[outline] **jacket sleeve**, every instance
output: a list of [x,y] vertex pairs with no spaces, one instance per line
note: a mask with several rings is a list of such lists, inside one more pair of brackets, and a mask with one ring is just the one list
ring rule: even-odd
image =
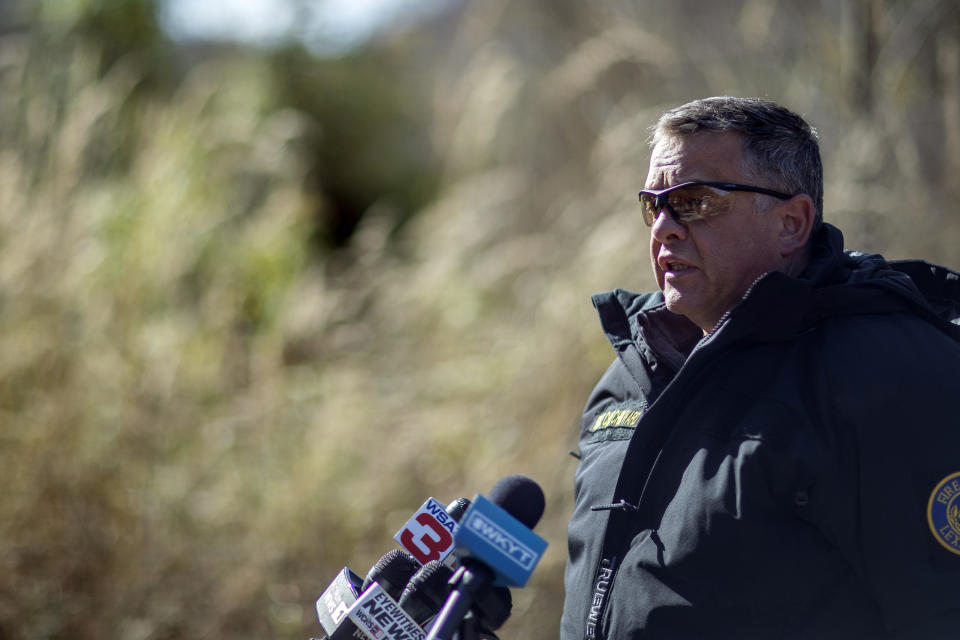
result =
[[850,321],[840,332],[842,339],[830,342],[827,410],[837,442],[830,480],[818,490],[824,505],[822,527],[850,563],[879,608],[884,627],[896,638],[954,637],[960,628],[960,523],[960,492],[952,501],[953,488],[948,480],[955,475],[960,480],[960,345],[927,322],[911,316],[876,316]]

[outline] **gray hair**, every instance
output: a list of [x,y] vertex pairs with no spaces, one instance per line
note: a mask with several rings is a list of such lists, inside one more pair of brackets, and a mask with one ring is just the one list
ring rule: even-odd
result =
[[757,98],[713,97],[694,101],[664,112],[652,128],[651,147],[664,138],[689,135],[699,131],[732,132],[741,135],[747,172],[770,183],[759,185],[792,194],[806,193],[813,200],[815,207],[815,228],[819,227],[823,217],[823,170],[816,131],[802,117],[775,103]]

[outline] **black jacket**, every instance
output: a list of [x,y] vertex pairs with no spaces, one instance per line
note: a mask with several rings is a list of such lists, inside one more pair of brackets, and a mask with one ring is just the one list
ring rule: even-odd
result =
[[[582,419],[569,545],[561,639],[694,638],[960,638],[960,540],[952,550],[949,526],[927,521],[936,485],[960,470],[960,328],[948,320],[960,318],[960,275],[924,262],[888,263],[878,256],[843,252],[841,232],[827,224],[816,235],[812,263],[798,279],[774,272],[761,277],[706,338],[690,321],[667,310],[661,293],[635,294],[620,290],[593,296],[605,331],[618,356],[591,394]],[[948,512],[943,517],[960,527],[960,512]]]

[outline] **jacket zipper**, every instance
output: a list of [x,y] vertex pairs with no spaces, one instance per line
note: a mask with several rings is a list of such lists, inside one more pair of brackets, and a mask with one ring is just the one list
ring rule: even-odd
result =
[[[603,626],[609,615],[609,597],[622,558],[600,558],[595,576],[585,630],[585,640],[604,640]],[[734,309],[742,304],[768,272],[761,275],[752,282],[738,303],[725,312],[711,331],[704,335],[696,344],[676,374],[654,401],[650,405],[646,413],[649,414],[664,396],[684,377],[690,377],[689,372],[694,355],[710,345],[716,335],[729,319]],[[603,510],[633,512],[638,511],[660,460],[663,451],[670,443],[671,433],[663,442],[647,474],[635,506],[624,499],[611,504],[591,506],[591,510],[598,511]],[[638,348],[634,342],[633,348]]]

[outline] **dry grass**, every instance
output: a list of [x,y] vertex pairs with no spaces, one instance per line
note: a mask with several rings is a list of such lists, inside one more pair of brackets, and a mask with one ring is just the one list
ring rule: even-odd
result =
[[[516,610],[501,636],[535,640],[556,637],[561,599],[577,415],[590,386],[611,358],[588,305],[590,292],[615,286],[650,289],[643,227],[633,203],[646,172],[646,129],[659,110],[691,97],[722,93],[759,94],[787,103],[821,128],[828,175],[827,214],[859,249],[960,265],[955,181],[960,131],[957,16],[947,3],[927,3],[908,16],[898,3],[872,3],[879,52],[866,70],[844,45],[859,27],[854,15],[817,13],[805,2],[719,2],[704,16],[678,2],[602,3],[588,10],[575,3],[490,1],[468,4],[446,49],[432,54],[434,143],[444,165],[442,194],[397,235],[375,209],[363,220],[346,261],[342,255],[317,255],[309,243],[311,201],[303,190],[302,115],[267,110],[267,68],[254,57],[210,62],[193,69],[172,100],[136,98],[137,70],[120,64],[100,78],[97,49],[70,43],[55,47],[21,36],[0,37],[0,323],[0,638],[292,638],[319,635],[312,602],[345,562],[362,574],[391,544],[391,535],[428,494],[443,500],[487,490],[503,474],[527,473],[544,485],[549,505],[538,530],[551,544],[530,586],[515,593]],[[854,79],[871,81],[868,104],[851,95]]]

